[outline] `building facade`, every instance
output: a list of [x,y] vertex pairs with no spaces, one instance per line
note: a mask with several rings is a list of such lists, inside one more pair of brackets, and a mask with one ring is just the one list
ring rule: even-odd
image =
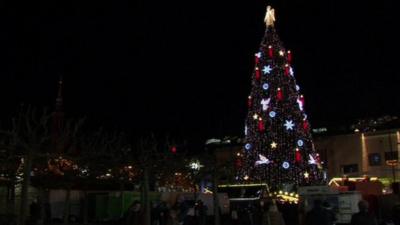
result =
[[317,150],[321,153],[321,157],[325,163],[328,170],[328,176],[331,178],[345,175],[352,176],[361,176],[365,175],[391,179],[395,178],[397,182],[400,180],[399,165],[398,161],[400,149],[400,129],[389,129],[370,132],[355,132],[350,134],[318,136],[314,138],[314,143]]

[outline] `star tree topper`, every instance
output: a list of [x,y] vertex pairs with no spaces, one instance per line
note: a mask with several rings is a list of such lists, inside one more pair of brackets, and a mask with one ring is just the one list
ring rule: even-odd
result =
[[274,10],[271,6],[267,6],[267,11],[265,16],[264,21],[265,22],[267,26],[272,26],[273,28],[275,20],[275,15]]

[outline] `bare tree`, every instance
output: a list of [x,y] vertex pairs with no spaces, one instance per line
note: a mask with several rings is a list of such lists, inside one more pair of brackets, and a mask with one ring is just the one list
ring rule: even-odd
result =
[[92,182],[101,183],[102,180],[109,180],[114,181],[120,185],[121,209],[122,212],[122,201],[125,182],[129,182],[129,178],[133,175],[128,172],[132,170],[132,166],[129,163],[129,157],[126,156],[131,150],[125,134],[121,132],[107,132],[101,128],[98,131],[82,137],[80,145],[82,150],[78,162],[81,172],[80,177],[84,178],[84,224],[88,224],[88,192],[88,184]]
[[[65,147],[65,151],[61,153],[56,153],[51,150],[51,133],[50,129],[52,120],[52,113],[45,109],[39,110],[31,106],[21,106],[18,111],[16,116],[11,119],[11,125],[9,129],[4,129],[0,130],[3,137],[8,139],[8,152],[14,157],[20,157],[22,171],[15,172],[22,174],[21,185],[21,202],[19,212],[19,220],[17,224],[24,225],[28,214],[28,208],[29,200],[28,189],[30,185],[33,171],[32,166],[34,165],[39,168],[44,168],[49,169],[47,162],[69,152],[75,141],[79,130],[83,122],[83,120],[76,121],[70,120],[62,130],[62,136],[60,136],[61,144]],[[40,201],[42,199],[43,189],[40,185],[39,190]],[[37,171],[38,180],[43,171]],[[15,173],[12,177],[17,177]]]
[[11,138],[15,141],[16,148],[21,149],[21,153],[23,158],[23,175],[21,191],[21,205],[19,215],[19,224],[21,225],[25,224],[28,210],[28,189],[31,179],[31,173],[32,165],[35,155],[41,152],[50,139],[49,126],[51,115],[48,111],[44,109],[40,113],[34,108],[30,106],[22,106],[18,112],[16,117],[12,118],[11,129],[2,130],[1,133]]

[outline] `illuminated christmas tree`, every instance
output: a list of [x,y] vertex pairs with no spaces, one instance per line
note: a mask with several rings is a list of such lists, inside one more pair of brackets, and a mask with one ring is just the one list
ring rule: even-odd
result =
[[319,155],[315,150],[310,132],[310,126],[304,110],[304,98],[300,93],[300,88],[296,83],[292,66],[292,53],[285,49],[277,34],[274,25],[275,17],[273,8],[268,6],[265,18],[266,30],[259,49],[255,56],[255,65],[252,77],[252,89],[248,101],[248,113],[245,123],[245,141],[243,158],[240,167],[238,179],[257,182],[267,182],[273,190],[287,184],[300,185],[307,185],[321,183],[322,177]]

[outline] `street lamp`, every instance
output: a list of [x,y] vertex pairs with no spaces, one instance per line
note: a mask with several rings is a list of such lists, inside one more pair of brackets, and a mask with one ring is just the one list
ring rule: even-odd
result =
[[189,165],[189,166],[193,171],[197,172],[203,167],[204,167],[197,159],[196,161],[192,161]]
[[198,173],[202,167],[204,167],[204,165],[202,165],[198,160],[194,160],[190,162],[188,166],[191,170],[193,178],[193,183],[194,197],[194,201],[196,201],[196,181],[195,177]]

